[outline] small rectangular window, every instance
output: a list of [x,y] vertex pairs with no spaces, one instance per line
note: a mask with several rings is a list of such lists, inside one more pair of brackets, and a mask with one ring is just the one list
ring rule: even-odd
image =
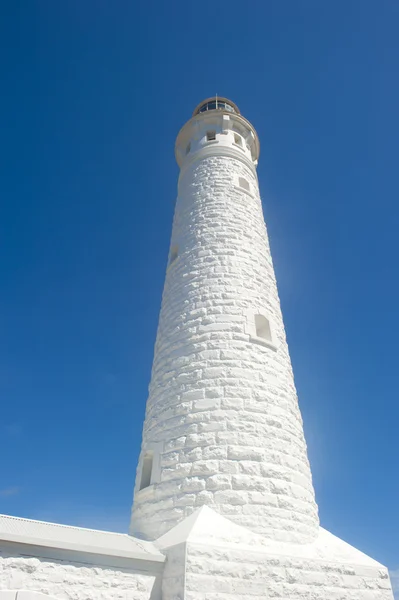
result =
[[261,338],[265,340],[271,341],[272,340],[270,324],[268,319],[264,315],[256,314],[255,317],[256,336]]
[[216,131],[208,131],[206,135],[207,137],[207,141],[211,141],[216,140]]
[[141,476],[140,485],[140,490],[150,486],[151,482],[153,463],[153,453],[147,452],[144,456],[143,460]]
[[178,246],[176,245],[172,247],[170,253],[170,259],[169,264],[171,264],[177,259],[178,255]]
[[191,143],[188,143],[188,144],[186,148],[186,155],[190,153],[191,147]]
[[242,147],[242,140],[241,136],[235,133],[234,134],[234,142],[238,145]]
[[250,186],[248,182],[245,178],[241,177],[238,178],[239,187],[240,187],[248,191],[250,191]]

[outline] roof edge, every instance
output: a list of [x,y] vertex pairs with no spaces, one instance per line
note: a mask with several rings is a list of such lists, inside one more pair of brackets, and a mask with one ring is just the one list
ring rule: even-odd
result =
[[[161,563],[165,562],[165,557],[152,543],[135,538],[127,534],[108,532],[98,530],[15,517],[0,514],[0,544],[6,545],[31,547],[35,549],[34,553],[40,555],[39,549],[50,549],[56,553],[70,553],[96,557],[103,557],[103,559],[130,561],[145,561],[149,563]],[[72,539],[63,539],[57,533],[59,529],[67,529],[83,534],[77,537],[76,542]],[[105,535],[105,538],[96,539],[90,538],[91,533]],[[14,531],[10,531],[5,525],[15,521]]]

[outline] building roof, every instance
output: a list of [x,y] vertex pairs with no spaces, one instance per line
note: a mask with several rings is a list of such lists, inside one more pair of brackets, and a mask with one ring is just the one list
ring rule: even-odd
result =
[[150,542],[143,541],[126,534],[103,531],[46,522],[4,515],[0,515],[0,543],[5,542],[67,551],[127,559],[140,560],[162,563],[165,559],[164,555]]
[[318,537],[312,542],[305,544],[276,541],[254,532],[229,520],[209,507],[204,505],[162,536],[155,541],[159,548],[164,549],[184,543],[188,543],[215,546],[222,546],[227,548],[238,547],[242,550],[262,553],[275,556],[289,556],[312,560],[319,560],[338,563],[345,563],[368,566],[379,568],[384,568],[381,564],[324,529],[320,527]]

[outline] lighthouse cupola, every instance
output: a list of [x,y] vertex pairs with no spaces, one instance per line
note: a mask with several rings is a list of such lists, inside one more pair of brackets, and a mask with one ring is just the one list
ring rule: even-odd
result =
[[[203,101],[195,109],[192,117],[181,130],[176,141],[176,158],[180,167],[189,163],[197,157],[199,152],[207,154],[211,151],[218,154],[229,149],[233,155],[246,159],[256,166],[259,155],[259,141],[255,129],[241,114],[236,104],[225,98],[219,97],[214,97]],[[216,147],[210,151],[211,146]]]

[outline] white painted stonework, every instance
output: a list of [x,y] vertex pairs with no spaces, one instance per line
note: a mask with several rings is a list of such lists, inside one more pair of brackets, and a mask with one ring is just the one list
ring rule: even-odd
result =
[[[157,475],[152,485],[141,490],[141,460],[138,466],[131,531],[154,540],[204,503],[237,523],[277,540],[303,542],[315,539],[318,529],[318,517],[306,448],[259,192],[255,166],[259,147],[255,130],[242,116],[214,110],[199,114],[184,126],[177,139],[176,152],[181,168],[171,244],[177,255],[167,269],[143,436],[142,457],[156,443],[161,453]],[[268,317],[272,340],[263,340],[256,335],[254,316],[258,313]],[[217,139],[207,142],[207,131],[214,131]],[[235,145],[234,133],[239,134],[244,146]]]
[[[39,592],[56,598],[72,600],[92,600],[99,598],[106,600],[161,600],[161,580],[165,557],[153,544],[135,539],[128,535],[97,531],[5,516],[0,516],[0,600],[42,600],[26,597],[26,591]],[[9,597],[18,590],[17,599]]]
[[386,568],[320,527],[311,474],[256,175],[260,144],[255,130],[230,101],[204,103],[179,133],[176,144],[176,156],[181,172],[139,462],[136,477],[130,536],[0,516],[0,600],[41,600],[45,597],[75,600],[232,600],[280,598],[284,600],[393,600],[392,590]]
[[189,600],[213,600],[260,599],[277,598],[294,600],[393,600],[388,571],[378,563],[321,528],[316,539],[308,544],[295,544],[273,541],[234,524],[206,507],[202,508],[158,540],[157,544],[167,555],[162,588],[163,599],[182,598]]

